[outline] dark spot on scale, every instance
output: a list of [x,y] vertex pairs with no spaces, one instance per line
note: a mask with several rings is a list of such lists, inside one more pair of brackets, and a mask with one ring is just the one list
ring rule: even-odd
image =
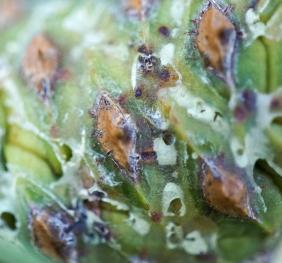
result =
[[126,143],[130,143],[133,140],[135,133],[132,129],[132,126],[128,125],[128,123],[125,123],[123,127],[123,133],[121,138],[120,138],[122,142]]
[[238,104],[235,108],[234,113],[234,117],[235,117],[237,121],[243,121],[249,116],[256,111],[257,105],[257,97],[255,92],[251,90],[246,90],[241,93],[240,100]]
[[155,160],[157,159],[157,155],[155,151],[144,151],[146,152],[142,152],[141,155],[141,159],[144,161],[148,161]]
[[257,5],[259,2],[259,0],[252,0],[249,6],[249,8],[253,8],[253,9],[257,7]]
[[168,131],[165,131],[163,134],[162,138],[166,145],[172,145],[174,143],[175,139],[172,133]]
[[281,108],[282,108],[282,99],[277,98],[273,98],[271,102],[270,107],[272,110],[277,110]]
[[223,45],[228,45],[232,35],[234,32],[235,31],[231,28],[225,28],[220,31],[219,32],[219,37],[220,41],[222,44]]
[[105,193],[97,190],[93,192],[92,191],[92,195],[94,195],[96,197],[101,199],[105,197]]
[[237,33],[236,31],[238,39],[243,39],[244,35],[244,32],[240,30],[237,30]]
[[118,101],[121,106],[124,106],[126,103],[127,97],[125,95],[121,95],[118,97]]
[[137,87],[135,91],[135,97],[138,98],[142,96],[142,88],[141,87]]
[[169,37],[170,35],[170,29],[166,26],[160,26],[158,30],[161,35],[165,37]]
[[168,81],[170,78],[170,74],[169,70],[165,68],[166,69],[162,69],[159,75],[160,79],[164,81]]
[[255,92],[251,90],[246,90],[242,93],[242,97],[243,103],[244,105],[247,110],[252,112],[255,111],[256,107],[256,103],[257,99]]
[[147,55],[153,54],[152,53],[152,51],[147,45],[143,44],[142,45],[138,47],[137,51],[140,53]]

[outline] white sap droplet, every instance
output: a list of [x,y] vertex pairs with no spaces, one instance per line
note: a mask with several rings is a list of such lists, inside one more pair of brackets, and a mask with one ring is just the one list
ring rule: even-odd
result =
[[173,64],[174,53],[175,51],[175,46],[171,43],[170,43],[166,45],[160,50],[160,57],[162,65]]
[[180,200],[181,204],[181,206],[179,210],[179,214],[180,216],[184,216],[186,212],[186,207],[184,201],[184,195],[182,190],[179,186],[174,183],[171,183],[171,182],[167,184],[166,185],[163,191],[162,210],[163,214],[166,216],[175,216],[175,214],[171,211],[169,211],[170,206],[172,201],[178,199]]
[[130,214],[128,221],[129,225],[130,224],[134,231],[138,233],[138,234],[143,236],[149,233],[150,229],[150,224],[145,220],[138,216],[134,214]]
[[[203,254],[208,252],[208,245],[207,243],[199,231],[193,231],[188,234],[184,237],[184,235],[182,227],[180,226],[175,225],[174,223],[170,222],[166,227],[166,239],[167,247],[170,249],[184,249],[186,253],[187,253],[191,255],[196,255]],[[216,235],[214,238],[215,238],[216,241]],[[171,237],[173,237],[173,241],[172,239]]]
[[182,245],[185,251],[190,254],[193,255],[197,255],[206,253],[208,251],[208,247],[205,241],[201,235],[199,231],[194,231],[188,234],[187,234],[183,241]]
[[244,147],[237,138],[232,138],[231,140],[231,144],[230,144],[233,155],[238,166],[242,168],[247,166],[248,162],[248,157],[247,157],[245,152],[244,151]]
[[[167,225],[166,226],[166,239],[167,247],[170,249],[174,249],[180,247],[181,247],[181,243],[183,238],[183,231],[181,227],[182,226],[178,226],[171,222]],[[171,237],[175,237],[174,238],[172,242]]]
[[157,158],[159,165],[175,165],[177,160],[177,152],[174,145],[166,145],[163,140],[162,138],[157,138],[154,140],[154,144],[153,148],[157,155]]

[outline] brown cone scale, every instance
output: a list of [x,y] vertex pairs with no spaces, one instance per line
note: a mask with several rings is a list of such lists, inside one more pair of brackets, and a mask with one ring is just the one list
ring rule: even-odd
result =
[[45,34],[39,34],[34,36],[28,46],[22,61],[22,70],[24,77],[30,86],[35,89],[38,94],[44,99],[48,98],[51,95],[55,78],[59,65],[59,52],[57,48],[54,44]]
[[208,203],[214,208],[220,212],[224,213],[224,214],[237,217],[254,218],[253,212],[251,210],[249,204],[249,198],[247,188],[244,184],[242,180],[235,174],[227,170],[222,167],[218,167],[215,169],[207,169],[204,174],[202,180],[202,186],[203,194]]
[[135,170],[135,153],[136,135],[135,126],[129,114],[127,114],[123,108],[106,93],[104,92],[98,99],[97,103],[94,110],[93,109],[93,114],[96,119],[96,128],[95,126],[96,137],[101,146],[102,150],[107,154],[113,157],[120,167],[133,171]]
[[215,7],[211,5],[206,11],[204,11],[199,21],[196,38],[196,45],[204,61],[205,66],[213,70],[222,77],[226,77],[226,76],[232,69],[232,63],[235,45],[236,43],[236,32],[235,28],[233,24],[220,10]]
[[50,257],[58,260],[61,262],[77,262],[78,255],[77,246],[77,239],[75,234],[71,231],[71,227],[74,223],[69,217],[69,216],[62,212],[55,212],[47,208],[41,209],[33,208],[31,212],[30,221],[30,227],[34,244],[46,255]]

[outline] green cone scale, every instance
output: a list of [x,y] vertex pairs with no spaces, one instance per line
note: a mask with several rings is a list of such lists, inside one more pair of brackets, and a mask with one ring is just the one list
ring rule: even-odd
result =
[[3,0],[0,6],[0,262],[66,262],[71,263],[130,262],[134,263],[181,262],[239,263],[256,262],[279,263],[282,257],[282,65],[282,0],[208,0],[204,1],[188,0],[84,0],[80,1],[54,0],[47,1]]

